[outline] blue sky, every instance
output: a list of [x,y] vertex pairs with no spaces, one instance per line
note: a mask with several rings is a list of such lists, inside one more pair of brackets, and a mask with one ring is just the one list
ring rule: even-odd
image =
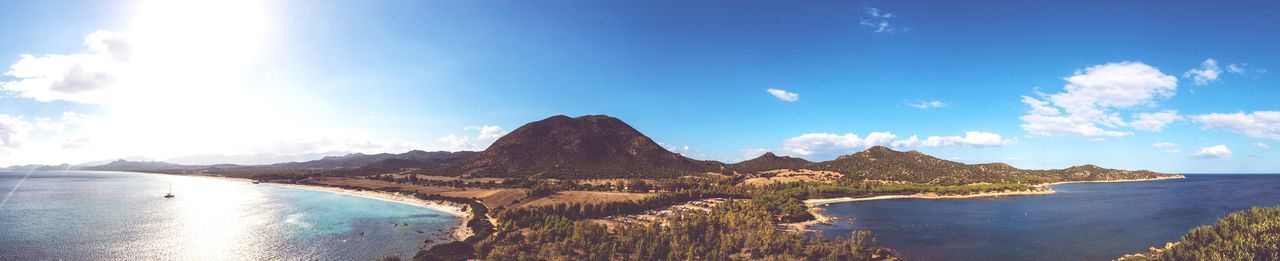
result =
[[877,145],[916,150],[963,162],[1005,162],[1024,168],[1056,168],[1089,163],[1110,167],[1180,172],[1280,172],[1279,55],[1274,46],[1280,36],[1277,2],[1159,1],[976,1],[970,2],[872,1],[764,2],[690,1],[220,1],[214,2],[34,1],[5,3],[0,16],[0,62],[10,67],[0,78],[0,164],[73,162],[137,156],[159,159],[200,154],[301,154],[333,151],[396,152],[412,149],[477,150],[519,125],[553,115],[607,114],[618,117],[670,148],[691,157],[733,162],[768,151],[822,161]]

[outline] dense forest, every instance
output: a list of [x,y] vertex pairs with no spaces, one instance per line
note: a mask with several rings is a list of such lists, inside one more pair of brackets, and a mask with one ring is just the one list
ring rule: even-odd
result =
[[1219,220],[1215,224],[1194,228],[1177,242],[1169,243],[1163,248],[1152,248],[1150,253],[1126,256],[1120,260],[1280,260],[1280,206],[1265,208],[1255,207],[1249,210],[1233,213]]

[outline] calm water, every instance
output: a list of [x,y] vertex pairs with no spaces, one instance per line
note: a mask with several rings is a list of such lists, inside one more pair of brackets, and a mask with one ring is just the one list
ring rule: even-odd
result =
[[1146,248],[1177,240],[1191,228],[1212,223],[1228,213],[1256,206],[1280,206],[1280,175],[1187,175],[1187,179],[1145,182],[1064,184],[1052,187],[1059,193],[1050,195],[976,199],[944,200],[905,199],[840,203],[827,206],[827,212],[842,218],[853,218],[854,225],[842,223],[818,228],[827,236],[847,235],[853,229],[870,229],[878,245],[892,248],[900,255],[913,260],[1109,260],[1128,253],[1146,252]]
[[[69,260],[248,260],[275,259],[370,260],[380,256],[401,253],[403,257],[411,257],[429,237],[437,242],[459,223],[458,218],[435,210],[405,204],[330,193],[221,179],[117,172],[52,171],[33,173],[22,182],[25,172],[0,172],[0,197],[10,197],[0,207],[0,260],[64,259]],[[177,198],[162,198],[171,183]]]

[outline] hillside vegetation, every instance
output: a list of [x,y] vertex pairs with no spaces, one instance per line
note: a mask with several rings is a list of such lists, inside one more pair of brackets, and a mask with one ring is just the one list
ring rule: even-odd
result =
[[1280,260],[1280,207],[1259,208],[1255,207],[1249,210],[1233,213],[1219,220],[1215,224],[1195,228],[1176,242],[1167,244],[1165,248],[1152,248],[1149,253],[1125,256],[1120,260]]

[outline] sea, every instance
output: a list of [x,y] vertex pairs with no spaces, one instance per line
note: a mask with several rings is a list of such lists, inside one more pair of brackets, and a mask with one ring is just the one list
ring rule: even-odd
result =
[[[447,213],[415,205],[320,191],[253,183],[243,180],[139,173],[80,171],[0,172],[0,243],[0,260],[368,260],[395,255],[408,259],[421,249],[450,240],[453,228],[460,224],[460,218]],[[171,190],[175,198],[162,197]]]
[[826,213],[842,219],[834,224],[814,227],[824,237],[847,237],[853,230],[868,230],[875,239],[873,245],[890,248],[899,256],[911,260],[1112,260],[1126,254],[1147,252],[1149,247],[1161,247],[1167,242],[1176,241],[1190,229],[1212,223],[1230,213],[1256,207],[1280,206],[1280,175],[1244,174],[1201,174],[1186,175],[1187,179],[1113,183],[1077,183],[1053,185],[1056,194],[962,199],[896,199],[837,203],[826,206]]

